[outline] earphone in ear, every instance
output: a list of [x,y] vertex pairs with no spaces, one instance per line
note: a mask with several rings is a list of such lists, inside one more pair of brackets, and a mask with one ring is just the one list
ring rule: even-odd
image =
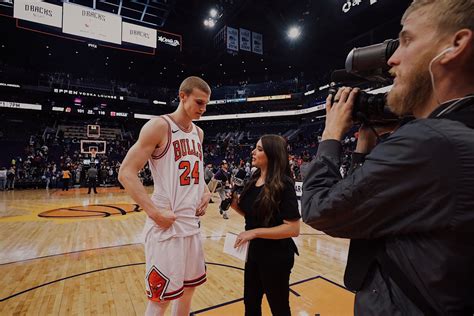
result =
[[437,98],[437,93],[435,85],[435,81],[434,76],[432,70],[432,66],[434,62],[435,61],[443,56],[447,53],[453,51],[455,48],[451,46],[443,50],[430,61],[428,68],[429,74],[430,74],[433,91],[434,94],[437,100],[438,104],[441,104],[438,97]]
[[445,49],[440,52],[439,54],[434,57],[432,61],[433,61],[441,57],[445,54],[454,50],[454,47],[449,47]]
[[453,47],[449,47],[445,49],[445,51],[444,49],[442,53],[444,54],[452,51],[456,48]]

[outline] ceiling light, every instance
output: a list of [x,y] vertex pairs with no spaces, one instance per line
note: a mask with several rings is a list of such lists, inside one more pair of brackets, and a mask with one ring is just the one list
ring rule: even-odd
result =
[[294,26],[288,30],[287,34],[290,39],[295,39],[299,37],[301,33],[300,27]]
[[210,13],[209,13],[212,18],[214,18],[218,15],[218,11],[214,8],[213,7],[210,11]]

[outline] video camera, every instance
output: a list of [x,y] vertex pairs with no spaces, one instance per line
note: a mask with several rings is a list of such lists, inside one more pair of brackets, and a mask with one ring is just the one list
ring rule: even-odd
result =
[[233,176],[232,178],[233,186],[231,190],[230,191],[230,197],[223,200],[220,205],[220,210],[225,211],[227,211],[230,207],[234,193],[241,194],[243,190],[245,185],[245,181],[244,178],[236,177],[238,176]]
[[[390,85],[393,81],[392,77],[389,73],[390,66],[387,63],[390,58],[399,46],[399,41],[390,39],[381,43],[364,47],[355,48],[350,51],[346,59],[345,65],[345,69],[333,71],[331,75],[331,86],[329,93],[335,95],[338,86],[365,83]],[[372,94],[360,91],[355,99],[352,116],[354,121],[359,122],[368,122],[379,124],[394,122],[399,120],[399,117],[390,111],[386,104],[386,93]]]

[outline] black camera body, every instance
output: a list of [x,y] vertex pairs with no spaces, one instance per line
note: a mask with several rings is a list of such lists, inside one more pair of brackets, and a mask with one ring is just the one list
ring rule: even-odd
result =
[[239,195],[241,194],[244,188],[244,186],[234,185],[231,191],[229,192],[231,193],[229,198],[227,198],[222,201],[221,202],[220,206],[220,210],[225,211],[226,211],[229,209],[235,192],[236,193]]
[[[346,59],[344,70],[337,70],[332,73],[331,78],[332,83],[329,93],[335,95],[338,86],[364,83],[383,84],[391,84],[393,80],[389,72],[390,67],[387,63],[399,45],[398,40],[387,40],[382,43],[359,48],[355,48],[351,50]],[[386,103],[386,93],[371,94],[360,90],[355,100],[352,115],[354,121],[359,122],[368,122],[380,124],[398,121],[400,118],[390,111]]]

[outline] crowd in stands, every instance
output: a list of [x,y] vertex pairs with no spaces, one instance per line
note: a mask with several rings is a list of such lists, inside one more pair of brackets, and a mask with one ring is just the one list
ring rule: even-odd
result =
[[8,179],[4,188],[0,187],[0,189],[11,190],[21,188],[58,188],[62,186],[62,171],[67,170],[71,173],[69,186],[86,186],[87,182],[86,171],[93,164],[98,170],[98,184],[104,186],[113,186],[118,185],[117,177],[121,162],[131,144],[129,140],[119,140],[108,142],[107,150],[106,154],[99,154],[94,158],[88,153],[81,153],[79,141],[75,139],[64,138],[64,136],[61,132],[55,133],[47,133],[41,130],[41,132],[31,135],[24,147],[23,152],[15,153],[10,162],[7,175]]
[[[80,152],[79,140],[75,139],[65,138],[61,132],[49,127],[30,136],[26,142],[22,153],[16,153],[12,158],[9,165],[0,167],[0,189],[31,188],[61,188],[62,169],[66,168],[71,173],[70,186],[74,187],[87,186],[87,169],[93,164],[98,170],[98,186],[119,186],[117,177],[121,162],[136,138],[131,136],[138,133],[129,132],[126,138],[108,142],[106,154],[97,154],[96,159],[91,159],[91,155]],[[206,138],[207,142],[204,145],[204,163],[213,165],[213,171],[215,172],[221,161],[225,160],[229,162],[229,167],[231,171],[243,162],[251,163],[251,152],[259,136],[244,131],[229,133],[222,133]],[[295,180],[300,181],[304,180],[306,170],[309,163],[315,157],[323,128],[323,123],[317,123],[305,129],[288,140],[288,148],[290,155],[290,165]],[[345,174],[349,166],[349,157],[355,146],[356,138],[353,131],[343,140],[344,155],[341,173]],[[146,165],[139,173],[139,177],[145,185],[152,185],[152,179],[150,171]]]

